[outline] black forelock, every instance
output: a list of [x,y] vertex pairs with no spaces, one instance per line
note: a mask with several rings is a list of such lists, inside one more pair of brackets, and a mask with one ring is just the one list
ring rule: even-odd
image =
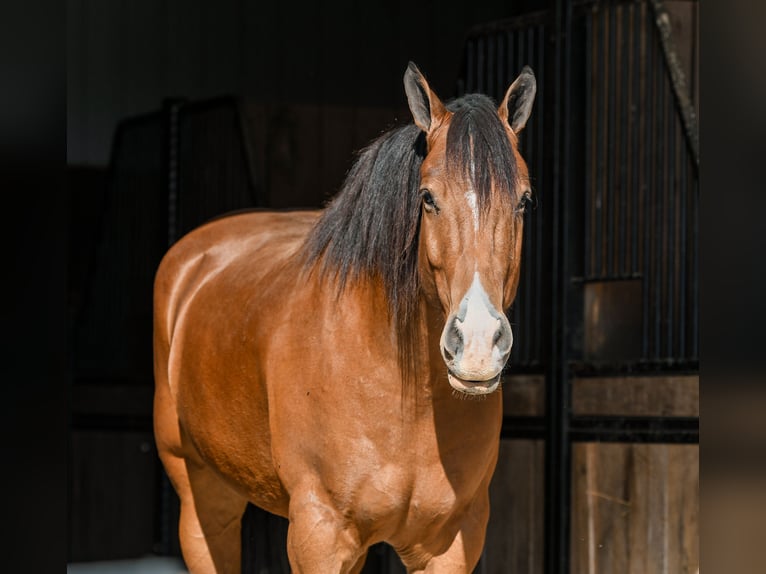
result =
[[505,128],[497,113],[497,105],[488,97],[481,94],[469,94],[447,104],[447,109],[454,113],[447,132],[446,152],[448,171],[452,177],[470,181],[477,196],[479,208],[486,211],[492,189],[513,196],[517,187],[519,172],[515,156]]

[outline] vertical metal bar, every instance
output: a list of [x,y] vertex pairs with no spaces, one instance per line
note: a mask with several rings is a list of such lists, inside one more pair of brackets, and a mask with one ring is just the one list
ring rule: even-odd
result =
[[[531,357],[531,339],[533,335],[533,324],[529,312],[531,308],[529,302],[532,298],[539,299],[533,291],[533,274],[530,267],[533,261],[533,251],[534,247],[530,241],[526,241],[524,247],[524,257],[522,261],[524,282],[524,290],[527,303],[524,308],[523,320],[525,353],[528,365]],[[523,141],[525,153],[525,157],[529,158],[535,140],[536,134],[532,126],[528,126],[523,133]],[[525,28],[521,33],[525,42],[525,63],[529,60],[530,55],[533,54],[530,44],[532,40],[532,33],[531,28]],[[528,215],[525,215],[525,222],[529,222],[532,218]]]
[[653,269],[652,268],[654,286],[653,293],[654,345],[653,350],[655,360],[660,357],[661,347],[663,314],[662,279],[663,242],[664,238],[663,219],[664,204],[667,196],[664,177],[665,129],[664,131],[665,121],[664,93],[665,89],[664,72],[662,65],[656,66],[657,84],[656,96],[654,101],[655,109],[659,110],[656,132],[656,145],[654,151],[656,160],[655,169],[655,176],[656,192],[654,206],[655,215]]
[[507,49],[506,50],[507,55],[506,58],[506,71],[505,73],[507,78],[515,78],[517,72],[514,68],[513,48],[514,44],[513,37],[513,31],[507,30],[504,35]]
[[679,266],[680,270],[678,287],[679,293],[679,357],[688,358],[688,354],[686,346],[686,340],[687,318],[689,314],[687,306],[687,273],[689,273],[687,251],[687,239],[689,232],[687,220],[688,203],[687,182],[687,176],[689,158],[685,147],[680,145],[679,184],[679,216],[679,226],[680,230],[679,239]]
[[466,79],[464,88],[466,94],[475,91],[474,83],[475,69],[475,41],[472,39],[468,39],[466,47],[466,58],[465,62],[466,66]]
[[482,93],[486,92],[485,56],[485,38],[481,36],[476,39],[476,48],[477,56],[476,60],[477,64],[476,67],[477,72],[476,91]]
[[[592,272],[592,276],[603,276],[602,259],[604,240],[602,236],[603,220],[604,153],[604,133],[605,121],[595,121],[595,127],[596,133],[596,164],[595,183],[591,197],[593,208],[593,242],[594,246]],[[599,115],[599,120],[603,117],[605,102],[604,92],[606,83],[605,74],[606,17],[603,7],[599,7],[597,49],[598,59],[597,63],[596,108]]]
[[166,132],[166,171],[165,176],[168,195],[168,223],[167,243],[170,247],[179,237],[179,204],[180,200],[179,191],[179,167],[180,129],[180,111],[183,100],[169,99],[162,103],[165,110]]
[[667,235],[666,266],[667,282],[666,286],[667,306],[667,326],[666,357],[671,358],[679,357],[674,351],[675,334],[674,327],[677,321],[676,308],[674,301],[676,295],[674,278],[677,271],[675,254],[676,250],[675,236],[677,228],[675,218],[675,205],[678,195],[675,179],[676,148],[675,139],[677,132],[677,118],[674,112],[674,103],[669,92],[665,97],[668,116],[668,141],[667,166],[668,195],[667,220]]
[[614,228],[614,222],[617,209],[615,177],[615,163],[617,158],[615,136],[616,114],[617,59],[616,50],[616,7],[610,4],[607,8],[609,16],[608,31],[607,70],[608,85],[607,102],[607,144],[606,148],[607,158],[606,195],[604,212],[606,221],[606,274],[612,278],[616,271],[614,257],[616,236]]
[[592,87],[594,74],[593,69],[593,54],[594,44],[592,36],[593,32],[593,11],[584,16],[585,24],[585,54],[584,73],[585,77],[584,84],[585,118],[584,123],[585,135],[585,159],[584,182],[585,200],[583,208],[584,225],[583,230],[584,274],[586,278],[592,274],[593,250],[594,244],[591,240],[591,229],[593,224],[591,215],[593,170],[595,163],[593,144],[593,94]]
[[[179,185],[180,111],[184,101],[180,99],[167,99],[163,102],[165,137],[165,184],[167,192],[167,247],[173,245],[179,237]],[[173,537],[171,525],[172,499],[175,495],[167,475],[163,469],[160,473],[160,482],[159,486],[160,496],[160,545],[164,555],[170,555],[173,548]]]
[[644,51],[644,102],[645,118],[643,123],[644,131],[644,138],[643,155],[644,167],[642,192],[643,200],[643,255],[642,268],[643,272],[642,285],[642,308],[643,314],[642,357],[648,360],[650,353],[651,337],[650,322],[651,260],[650,239],[652,235],[652,183],[651,176],[653,172],[654,145],[653,130],[653,106],[651,105],[654,89],[652,27],[648,25],[646,15],[646,5],[642,4],[641,9]]
[[493,97],[496,97],[495,91],[496,85],[496,78],[494,77],[495,63],[495,37],[492,33],[486,35],[485,39],[486,45],[486,84],[483,92]]
[[[538,193],[544,189],[548,189],[546,176],[544,170],[544,126],[544,104],[546,95],[545,81],[539,81],[537,90],[538,110],[536,115],[535,125],[537,133],[536,164],[535,175]],[[536,201],[536,206],[534,215],[536,234],[535,246],[536,250],[535,264],[537,293],[543,294],[543,232],[546,209],[546,205],[541,198]],[[543,346],[543,300],[538,295],[535,302],[535,357],[542,362]],[[537,29],[537,64],[536,73],[538,77],[544,80],[547,72],[545,64],[547,55],[545,49],[547,41],[547,32],[544,25],[540,25]]]
[[691,330],[692,337],[691,344],[691,358],[696,360],[699,359],[699,336],[698,332],[699,306],[699,289],[698,285],[699,271],[699,188],[698,171],[696,171],[696,163],[690,163],[695,169],[693,173],[691,193],[691,211],[690,216],[692,220],[692,238],[691,243],[692,251],[691,255],[692,259],[692,271],[689,281],[691,288],[691,301],[692,305],[691,320],[692,327]]
[[618,221],[620,244],[618,273],[623,276],[629,274],[627,222],[628,218],[628,167],[631,161],[628,151],[629,122],[628,109],[630,100],[628,83],[630,62],[629,55],[629,26],[628,5],[624,4],[619,7],[622,27],[620,37],[620,52],[619,67],[621,74],[620,97],[620,121],[619,125],[620,133],[620,159],[619,163],[620,179],[619,189],[620,193],[620,216]]
[[545,505],[544,531],[545,535],[544,570],[546,574],[565,574],[569,571],[570,551],[571,448],[569,435],[570,395],[568,353],[568,315],[570,291],[569,240],[570,204],[569,155],[572,136],[570,106],[571,91],[570,86],[572,33],[572,6],[570,2],[555,0],[555,45],[553,79],[554,100],[553,115],[553,182],[552,191],[554,207],[551,232],[552,238],[551,269],[552,273],[551,326],[551,351],[546,380]]
[[641,29],[640,6],[634,2],[630,4],[630,9],[633,27],[633,35],[631,39],[632,55],[632,85],[631,92],[632,96],[630,113],[632,138],[631,147],[632,182],[631,189],[632,208],[631,231],[631,273],[640,273],[639,260],[639,227],[640,213],[639,200],[642,193],[640,186],[641,158],[639,142],[640,133],[639,114],[641,99],[642,74],[641,69]]
[[502,100],[505,90],[508,86],[507,79],[503,73],[504,67],[504,61],[507,55],[505,43],[505,35],[501,33],[496,33],[496,52],[497,50],[495,72],[498,97],[498,102]]

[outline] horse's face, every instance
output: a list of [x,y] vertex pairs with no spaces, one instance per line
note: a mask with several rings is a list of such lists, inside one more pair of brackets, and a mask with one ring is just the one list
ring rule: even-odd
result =
[[[475,118],[465,119],[471,100],[456,112],[447,110],[430,89],[418,69],[411,65],[405,76],[405,86],[415,122],[426,134],[427,150],[421,169],[422,214],[420,232],[419,259],[421,282],[427,297],[444,310],[446,320],[440,340],[441,354],[447,366],[450,385],[460,392],[475,395],[491,393],[498,388],[501,372],[510,355],[513,338],[511,327],[504,313],[515,297],[519,276],[524,202],[530,196],[527,167],[517,150],[517,134],[523,127],[530,112],[535,90],[535,78],[527,67],[509,89],[499,109],[488,115],[484,99],[470,112]],[[480,170],[492,170],[492,177],[481,177]],[[460,150],[461,144],[466,153],[456,160],[455,152]],[[500,161],[495,157],[500,151],[510,156]],[[479,133],[483,127],[491,127],[490,132]]]

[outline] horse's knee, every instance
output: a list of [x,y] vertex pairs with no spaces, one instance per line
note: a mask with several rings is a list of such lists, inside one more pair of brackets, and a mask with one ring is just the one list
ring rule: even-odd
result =
[[305,499],[292,499],[290,507],[290,524],[288,530],[287,550],[291,566],[294,572],[304,574],[323,573],[343,573],[358,572],[361,568],[365,552],[361,544],[358,531],[333,507],[313,494]]

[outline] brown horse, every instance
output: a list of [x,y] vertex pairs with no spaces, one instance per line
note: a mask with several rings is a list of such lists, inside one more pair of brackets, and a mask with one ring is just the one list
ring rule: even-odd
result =
[[369,546],[382,540],[393,546],[410,572],[471,572],[481,555],[489,513],[488,487],[497,461],[501,420],[500,375],[511,351],[512,333],[504,312],[512,303],[518,285],[524,205],[530,193],[526,166],[517,149],[517,136],[529,116],[536,88],[533,72],[525,66],[498,108],[486,95],[468,95],[444,105],[414,64],[410,63],[403,80],[414,123],[384,134],[361,153],[338,195],[324,212],[250,212],[217,219],[188,234],[170,249],[160,266],[155,283],[155,432],[160,457],[181,500],[180,539],[187,567],[194,573],[240,572],[240,521],[248,501],[289,520],[287,556],[295,573],[360,572]]

